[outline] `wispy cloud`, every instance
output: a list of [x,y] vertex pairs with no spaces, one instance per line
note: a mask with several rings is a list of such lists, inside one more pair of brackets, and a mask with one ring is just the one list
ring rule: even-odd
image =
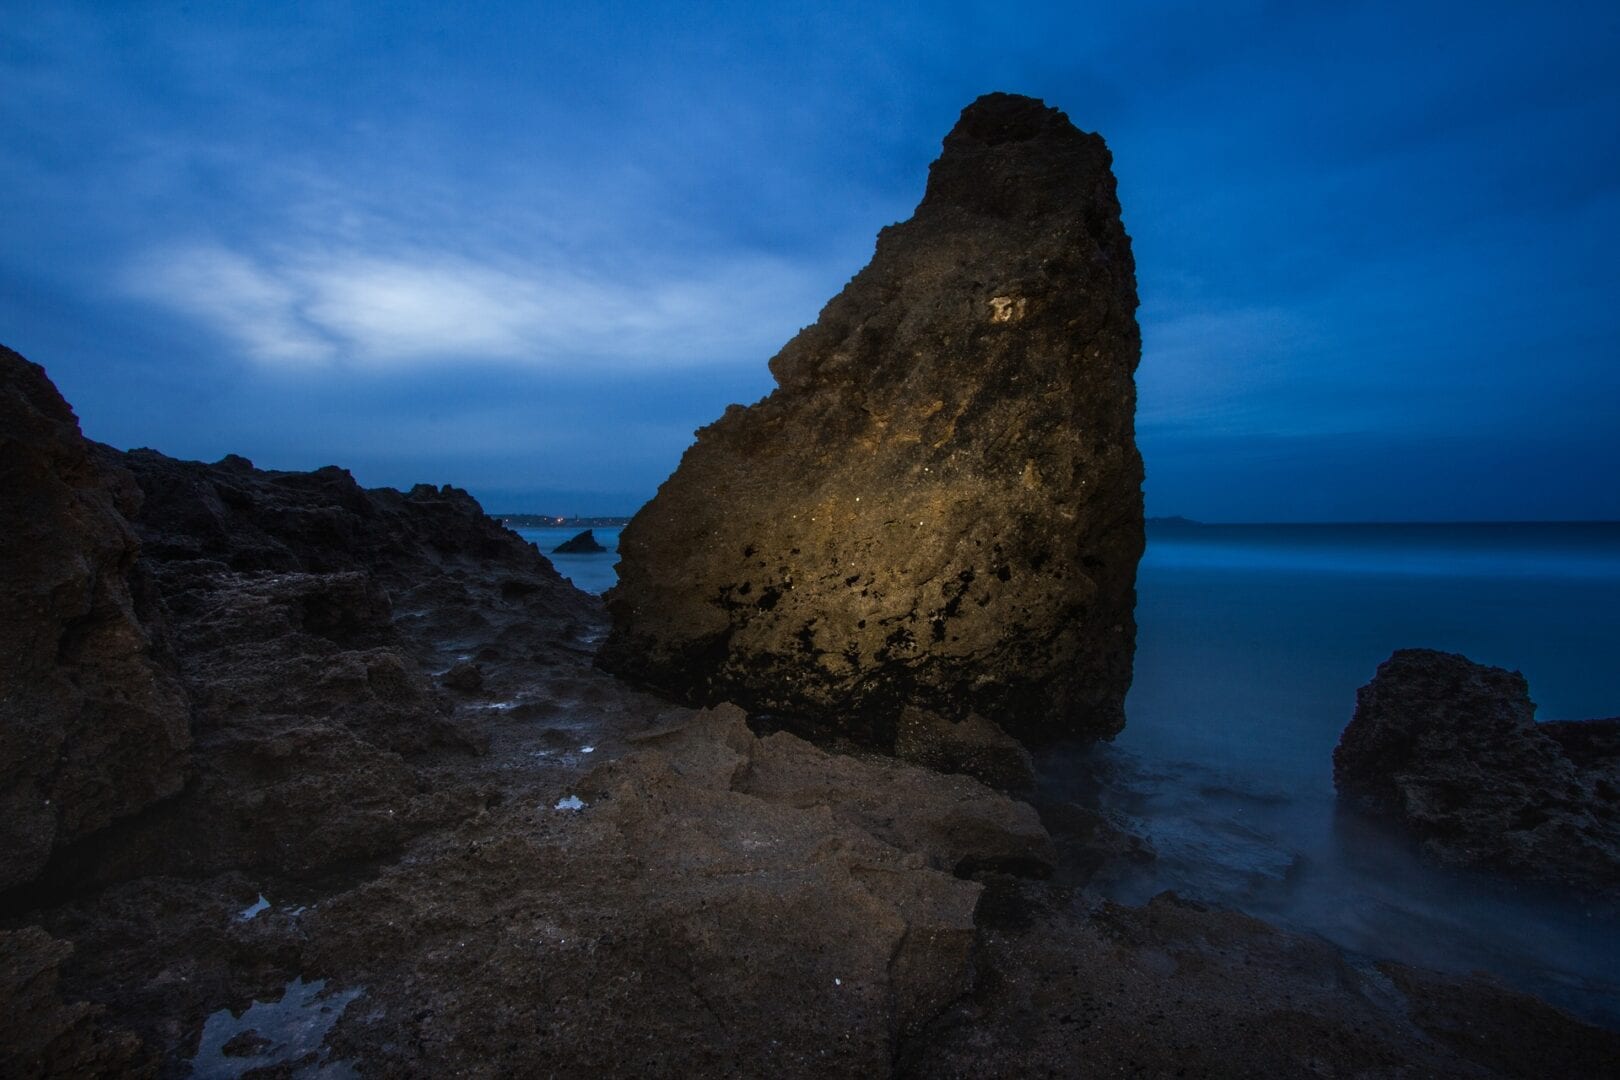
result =
[[201,322],[238,345],[253,361],[283,367],[346,365],[377,368],[472,360],[546,367],[587,360],[623,369],[722,362],[750,354],[756,362],[783,340],[783,327],[813,317],[819,285],[804,269],[764,257],[743,254],[697,271],[614,279],[555,265],[481,261],[449,251],[372,252],[353,248],[284,250],[253,254],[214,243],[199,243],[150,251],[127,266],[120,283],[126,292]]
[[335,343],[301,317],[302,296],[295,286],[249,258],[221,248],[195,247],[154,253],[137,261],[128,270],[122,283],[130,294],[165,304],[180,313],[207,323],[236,342],[251,356],[268,363],[297,365],[324,364],[335,354]]
[[1317,332],[1298,312],[1272,307],[1199,307],[1166,312],[1143,310],[1144,357],[1139,373],[1139,421],[1144,427],[1194,425],[1206,429],[1226,426],[1241,421],[1243,413],[1254,408],[1261,393],[1287,385],[1297,370],[1301,357],[1317,346]]

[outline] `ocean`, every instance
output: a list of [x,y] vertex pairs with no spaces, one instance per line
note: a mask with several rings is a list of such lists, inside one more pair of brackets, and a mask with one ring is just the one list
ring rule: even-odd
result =
[[583,591],[600,594],[616,582],[617,547],[622,527],[593,527],[592,531],[598,543],[608,550],[604,552],[589,554],[555,554],[553,549],[583,531],[579,526],[569,527],[514,527],[513,531],[537,546],[555,566],[562,575]]
[[[1098,806],[1150,841],[1159,857],[1094,884],[1103,896],[1134,904],[1164,889],[1328,938],[1361,960],[1393,959],[1444,970],[1487,972],[1593,1020],[1620,1027],[1620,920],[1582,905],[1483,877],[1442,873],[1419,862],[1403,837],[1336,810],[1330,754],[1353,710],[1356,690],[1397,647],[1433,647],[1525,673],[1541,720],[1620,716],[1620,523],[1466,525],[1152,525],[1138,580],[1138,647],[1125,731],[1112,743],[1088,750],[1049,750],[1038,761],[1047,793]],[[523,529],[574,583],[595,593],[612,585],[617,555],[549,556],[576,529]],[[597,529],[599,542],[616,548],[618,529]]]
[[1049,784],[1111,811],[1150,839],[1159,856],[1153,863],[1102,885],[1113,898],[1136,903],[1165,888],[1331,939],[1357,957],[1393,959],[1454,972],[1484,970],[1592,1020],[1620,1027],[1620,920],[1572,902],[1484,877],[1439,872],[1418,861],[1405,838],[1337,810],[1331,777],[1331,753],[1354,708],[1355,693],[1397,647],[1433,647],[1525,673],[1540,720],[1620,716],[1620,523],[1466,525],[1151,526],[1138,584],[1138,649],[1125,729],[1114,743],[1083,753],[1054,753],[1043,763]]

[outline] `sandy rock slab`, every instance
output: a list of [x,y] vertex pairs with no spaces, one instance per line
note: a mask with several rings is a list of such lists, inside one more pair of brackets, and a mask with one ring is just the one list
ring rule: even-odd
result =
[[337,1054],[364,1053],[385,1072],[426,1076],[478,1062],[475,1075],[514,1075],[539,1062],[558,1074],[639,1076],[884,1075],[899,1045],[970,986],[980,884],[951,872],[965,861],[1047,857],[1050,846],[1032,809],[964,778],[947,778],[897,763],[832,755],[782,732],[761,740],[749,731],[739,709],[677,715],[627,740],[632,749],[535,805],[501,807],[434,855],[411,860],[326,905],[311,922],[307,962],[366,988],[372,1011],[346,1016],[333,1039]]

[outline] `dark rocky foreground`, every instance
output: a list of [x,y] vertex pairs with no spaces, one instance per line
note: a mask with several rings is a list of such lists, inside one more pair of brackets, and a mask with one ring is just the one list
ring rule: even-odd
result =
[[1538,723],[1526,680],[1520,673],[1480,664],[1459,655],[1424,649],[1403,649],[1393,654],[1358,693],[1356,710],[1334,753],[1334,780],[1341,797],[1362,810],[1396,821],[1418,840],[1424,853],[1441,865],[1485,870],[1574,889],[1613,904],[1620,901],[1620,719]]
[[0,468],[5,472],[4,536],[33,538],[4,563],[3,736],[11,752],[4,787],[7,889],[0,897],[0,1076],[887,1076],[1141,1075],[1601,1076],[1620,1059],[1620,1039],[1495,985],[1347,958],[1322,942],[1164,896],[1139,909],[1096,901],[1087,877],[1129,845],[1088,810],[1020,802],[972,780],[870,753],[834,754],[783,732],[761,736],[731,706],[696,712],[650,698],[591,666],[608,621],[597,602],[561,581],[545,559],[452,488],[362,491],[344,472],[268,473],[232,457],[210,466],[88,444],[38,367],[0,353]]
[[1134,441],[1134,373],[1140,355],[1134,266],[1105,143],[1034,99],[993,93],[968,106],[947,138],[913,218],[881,231],[872,261],[769,364],[778,388],[752,407],[735,406],[699,433],[674,474],[622,532],[619,585],[607,596],[614,628],[599,657],[606,668],[691,704],[736,701],[891,748],[902,709],[927,709],[952,722],[976,714],[1027,742],[1110,736],[1121,728],[1134,648],[1135,572],[1143,546],[1142,463]]

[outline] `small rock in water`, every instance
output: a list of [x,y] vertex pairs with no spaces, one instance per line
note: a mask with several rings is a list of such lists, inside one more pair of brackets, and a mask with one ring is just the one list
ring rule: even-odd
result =
[[552,549],[554,554],[575,554],[598,553],[608,550],[595,539],[593,530],[587,529]]
[[243,1031],[225,1042],[220,1049],[222,1054],[229,1057],[256,1056],[273,1045],[271,1040],[255,1031]]

